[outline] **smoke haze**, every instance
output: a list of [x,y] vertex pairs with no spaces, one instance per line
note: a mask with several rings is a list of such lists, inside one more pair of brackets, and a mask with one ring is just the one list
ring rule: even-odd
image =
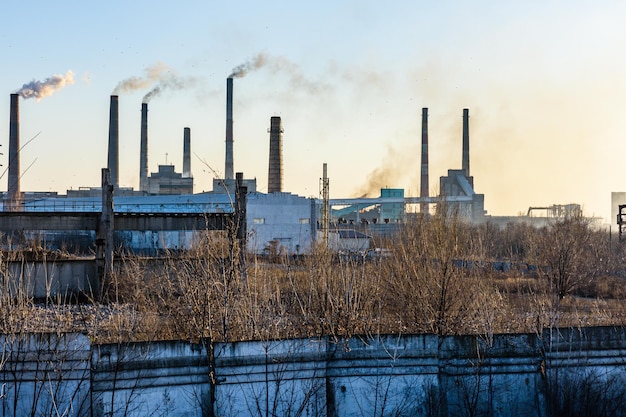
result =
[[36,98],[38,101],[50,95],[66,86],[74,83],[74,75],[72,71],[68,70],[65,75],[59,74],[55,74],[43,81],[34,80],[29,83],[23,85],[16,93],[20,95],[21,97],[26,99],[31,98]]

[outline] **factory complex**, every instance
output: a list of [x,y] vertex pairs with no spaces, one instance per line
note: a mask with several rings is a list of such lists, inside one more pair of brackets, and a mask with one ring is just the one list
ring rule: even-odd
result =
[[[202,227],[194,223],[186,223],[180,218],[192,216],[197,220],[203,215],[217,220],[222,216],[238,216],[245,223],[240,226],[247,252],[260,255],[271,253],[295,256],[307,254],[318,241],[335,251],[360,252],[371,250],[372,237],[391,236],[412,216],[427,215],[437,210],[446,210],[474,223],[490,221],[503,224],[513,221],[533,221],[540,224],[548,219],[581,213],[580,205],[575,204],[531,207],[526,217],[489,217],[484,208],[485,195],[474,192],[474,178],[470,172],[470,146],[469,109],[463,109],[461,169],[451,169],[439,181],[439,195],[431,195],[429,188],[428,142],[428,108],[422,108],[421,163],[419,197],[407,197],[402,188],[382,188],[378,198],[330,198],[331,184],[325,163],[320,163],[321,171],[319,197],[302,197],[283,190],[283,164],[282,157],[283,131],[281,117],[274,116],[270,118],[267,193],[257,192],[257,179],[246,179],[242,173],[234,171],[233,138],[233,77],[228,77],[226,84],[226,143],[224,178],[213,178],[213,191],[195,194],[191,165],[191,128],[183,128],[183,151],[182,172],[177,172],[173,164],[158,165],[158,172],[148,173],[148,103],[141,103],[139,186],[137,190],[119,186],[119,96],[110,95],[110,103],[107,168],[103,168],[103,182],[101,187],[81,187],[61,195],[54,192],[23,192],[20,187],[19,94],[11,94],[7,190],[2,197],[2,214],[7,219],[1,224],[11,224],[10,231],[38,237],[52,247],[65,245],[72,240],[89,249],[98,239],[98,230],[89,214],[103,213],[100,222],[110,221],[117,245],[129,250],[149,253],[190,248]],[[146,219],[154,216],[175,219],[162,228]],[[139,216],[143,220],[133,223],[128,220],[123,230],[116,226],[127,219]],[[67,226],[67,216],[78,222],[76,227]],[[79,223],[80,216],[91,219],[89,225]],[[108,219],[103,219],[107,203],[111,206]],[[538,211],[544,216],[531,216]],[[58,221],[46,221],[56,217]]]

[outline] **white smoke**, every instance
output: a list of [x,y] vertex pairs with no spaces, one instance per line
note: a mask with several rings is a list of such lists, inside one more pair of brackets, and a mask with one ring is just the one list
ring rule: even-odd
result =
[[134,76],[121,81],[114,89],[113,94],[127,93],[150,88],[150,89],[144,96],[142,102],[147,103],[153,98],[159,95],[166,90],[180,90],[195,85],[197,79],[190,77],[183,78],[177,75],[173,69],[164,63],[160,62],[148,67],[144,70],[145,76]]
[[157,82],[164,77],[164,73],[172,70],[165,64],[159,62],[152,66],[145,69],[145,76],[141,77],[139,76],[134,76],[121,81],[118,84],[113,91],[113,94],[126,93],[132,92],[138,90],[147,88]]
[[45,97],[49,96],[66,86],[74,83],[74,75],[72,71],[68,70],[65,75],[59,74],[55,74],[43,81],[34,80],[24,85],[16,92],[22,97],[26,99],[31,98],[36,98],[38,101]]

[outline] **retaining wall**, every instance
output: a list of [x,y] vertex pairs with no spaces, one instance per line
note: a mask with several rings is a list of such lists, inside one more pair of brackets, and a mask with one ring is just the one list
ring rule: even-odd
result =
[[34,410],[48,416],[56,410],[65,415],[128,416],[160,415],[177,416],[234,416],[269,415],[292,416],[448,416],[471,415],[507,416],[547,416],[563,413],[563,407],[589,408],[593,415],[624,415],[626,391],[626,331],[621,328],[602,328],[550,329],[539,335],[498,335],[491,337],[464,336],[439,338],[433,335],[382,336],[374,338],[357,338],[336,342],[325,338],[227,343],[217,343],[211,348],[207,341],[197,344],[178,341],[122,344],[91,344],[85,335],[47,335],[3,336],[0,340],[4,347],[0,372],[2,379],[2,415],[25,415]]

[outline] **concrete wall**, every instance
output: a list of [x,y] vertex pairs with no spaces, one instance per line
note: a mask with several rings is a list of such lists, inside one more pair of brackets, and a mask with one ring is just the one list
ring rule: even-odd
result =
[[0,359],[0,376],[2,383],[0,387],[0,416],[55,416],[78,416],[89,415],[90,405],[90,342],[88,337],[78,334],[66,334],[62,335],[52,334],[20,334],[16,335],[0,335],[1,354]]
[[[212,358],[208,344],[196,344],[177,341],[128,344],[89,345],[89,340],[83,335],[38,335],[2,338],[6,360],[1,362],[0,374],[3,378],[2,415],[25,415],[34,408],[42,414],[50,415],[50,407],[56,403],[66,415],[84,415],[89,408],[94,415],[119,416],[167,415],[172,416],[206,416],[212,406],[216,416],[276,415],[285,416],[449,416],[477,415],[498,416],[529,416],[572,415],[563,412],[564,407],[577,407],[577,415],[622,416],[626,414],[626,331],[621,328],[549,329],[541,335],[532,334],[485,336],[439,337],[432,335],[381,336],[374,338],[354,338],[338,342],[326,338],[228,343],[215,343]],[[592,411],[581,414],[585,407]]]
[[27,296],[39,299],[60,296],[62,300],[67,300],[75,296],[83,294],[93,294],[93,290],[98,289],[98,280],[96,274],[96,266],[93,259],[76,259],[74,260],[65,260],[41,262],[12,261],[3,263],[0,274],[10,277],[11,290],[16,294],[20,291],[24,291]]

